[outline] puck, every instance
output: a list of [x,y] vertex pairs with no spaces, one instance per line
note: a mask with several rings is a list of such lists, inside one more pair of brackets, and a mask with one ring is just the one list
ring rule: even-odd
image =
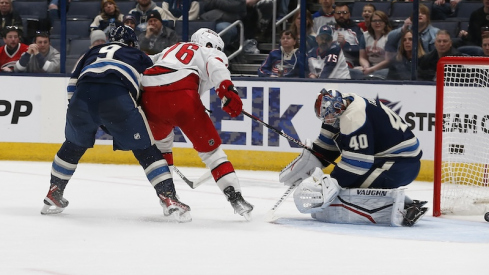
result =
[[484,218],[488,223],[489,221],[489,212],[487,212],[486,214],[485,212]]

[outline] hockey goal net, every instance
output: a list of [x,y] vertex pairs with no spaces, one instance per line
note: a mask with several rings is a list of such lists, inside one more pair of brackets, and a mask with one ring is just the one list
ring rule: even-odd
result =
[[434,195],[433,216],[439,216],[443,214],[470,215],[482,214],[489,211],[489,58],[479,57],[445,57],[439,60],[437,68],[437,83],[435,131],[435,148]]

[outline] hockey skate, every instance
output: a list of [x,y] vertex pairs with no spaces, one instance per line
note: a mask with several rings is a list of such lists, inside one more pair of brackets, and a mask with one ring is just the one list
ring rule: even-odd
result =
[[223,191],[226,196],[231,204],[236,213],[243,216],[246,220],[250,221],[251,219],[251,214],[250,214],[253,209],[253,205],[252,205],[244,200],[240,192],[235,192],[235,190],[233,186],[228,186]]
[[46,214],[56,214],[60,213],[68,206],[69,202],[64,198],[63,197],[63,191],[56,185],[51,185],[50,189],[47,195],[44,200],[44,205],[42,209],[41,210],[41,214],[45,215]]
[[403,215],[404,217],[403,222],[402,222],[404,226],[412,226],[423,216],[424,216],[428,209],[427,207],[421,207],[427,203],[426,201],[413,200],[413,203],[405,205],[405,211]]
[[167,194],[159,194],[160,202],[161,207],[162,205],[164,216],[171,216],[177,221],[182,223],[186,222],[190,222],[192,219],[190,213],[190,207],[187,205],[179,201],[179,200],[175,193],[171,193]]

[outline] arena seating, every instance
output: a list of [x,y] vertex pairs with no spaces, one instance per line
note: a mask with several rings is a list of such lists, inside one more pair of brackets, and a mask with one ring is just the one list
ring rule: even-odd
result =
[[[100,13],[100,0],[72,0],[67,15],[67,40],[71,42],[67,46],[68,53],[70,56],[67,65],[67,71],[71,70],[83,48],[87,49],[89,41],[89,26],[95,16]],[[357,22],[364,20],[361,16],[364,5],[368,3],[375,5],[377,10],[381,10],[388,14],[394,27],[400,24],[412,14],[412,2],[397,1],[393,2],[389,1],[362,1],[348,1],[351,8],[351,19]],[[463,1],[459,3],[458,16],[455,18],[450,18],[444,21],[431,21],[435,27],[448,30],[452,37],[456,37],[460,30],[467,30],[468,25],[468,21],[472,12],[482,6],[481,1]],[[47,17],[47,0],[16,0],[12,2],[15,10],[20,14],[23,19],[23,24],[26,32],[28,19],[43,19]],[[230,68],[239,68],[238,72],[241,74],[249,74],[256,75],[256,65],[265,58],[267,53],[273,46],[269,43],[258,44],[261,54],[252,56],[244,54],[234,60],[235,64],[231,64]],[[54,47],[60,49],[60,24],[58,20],[54,25],[51,31],[51,42]],[[189,24],[189,36],[196,30],[201,27],[207,27],[215,30],[215,22],[190,21]],[[115,0],[123,14],[127,14],[136,4],[134,0]],[[322,7],[314,0],[312,4],[308,5],[310,12],[314,13]],[[179,36],[182,32],[182,21],[177,21],[174,27]],[[423,1],[419,3],[428,6],[431,11],[433,1]],[[251,65],[249,71],[246,71],[247,64]],[[3,40],[0,40],[0,45],[4,45]],[[280,33],[280,26],[277,30],[277,34]],[[161,1],[156,3],[161,7]],[[245,66],[236,66],[236,64],[243,65]],[[346,2],[338,0],[335,2]]]

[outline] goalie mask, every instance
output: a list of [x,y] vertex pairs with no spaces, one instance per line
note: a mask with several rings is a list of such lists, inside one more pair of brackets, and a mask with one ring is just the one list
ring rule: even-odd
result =
[[315,111],[317,118],[324,123],[332,126],[339,129],[339,118],[346,108],[344,103],[343,98],[341,93],[335,90],[330,90],[322,89],[318,95],[315,104]]
[[207,47],[214,48],[220,51],[223,51],[224,47],[224,43],[220,36],[214,31],[210,29],[205,28],[201,28],[194,33],[191,38],[191,42],[195,43],[203,47]]
[[134,31],[131,27],[127,26],[119,26],[119,27],[112,29],[109,34],[109,42],[117,42],[122,43],[128,46],[136,48],[139,48],[138,39],[138,38]]

